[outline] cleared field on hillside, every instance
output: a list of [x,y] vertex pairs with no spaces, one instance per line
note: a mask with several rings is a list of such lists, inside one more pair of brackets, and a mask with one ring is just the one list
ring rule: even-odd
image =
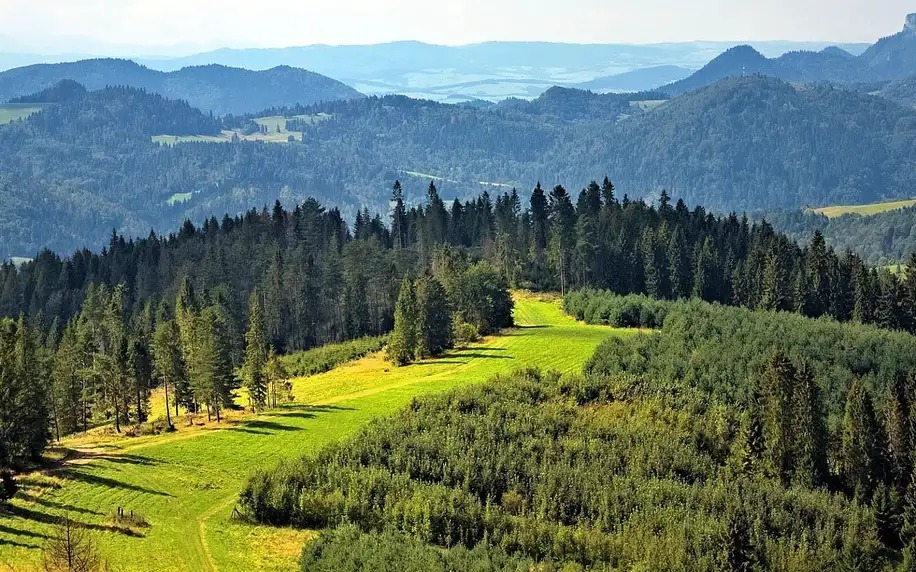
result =
[[261,141],[273,143],[288,143],[291,135],[297,141],[302,140],[302,132],[286,130],[287,121],[294,119],[309,123],[314,123],[329,119],[331,115],[322,113],[317,115],[302,115],[287,117],[276,116],[256,118],[254,122],[266,128],[268,133],[256,133],[249,135],[243,134],[241,130],[223,130],[220,135],[189,135],[185,136],[165,135],[156,135],[151,138],[154,143],[169,145],[192,142],[227,143],[232,141],[234,136],[244,141]]
[[908,200],[852,206],[835,206],[812,209],[812,212],[825,215],[829,218],[835,218],[846,214],[873,215],[893,210],[896,210],[916,205],[916,199]]
[[46,106],[42,104],[33,104],[0,104],[0,125],[26,118],[34,113],[36,113]]
[[[376,416],[389,415],[409,403],[414,396],[487,380],[495,375],[531,365],[566,372],[578,371],[603,338],[615,332],[628,336],[631,332],[580,324],[561,313],[557,301],[528,295],[518,295],[515,315],[519,327],[445,356],[403,368],[393,368],[377,354],[321,375],[294,380],[295,403],[267,415],[243,417],[221,427],[212,424],[171,434],[130,439],[111,436],[65,442],[77,455],[51,476],[25,478],[22,493],[14,501],[8,514],[0,516],[0,564],[15,564],[15,570],[37,569],[40,563],[40,549],[56,517],[65,513],[91,528],[104,553],[119,570],[207,571],[290,570],[310,533],[248,525],[231,519],[238,492],[254,468],[271,466],[280,460],[312,452],[329,442],[348,436]],[[119,507],[143,514],[150,527],[127,529],[115,525],[109,516]]]

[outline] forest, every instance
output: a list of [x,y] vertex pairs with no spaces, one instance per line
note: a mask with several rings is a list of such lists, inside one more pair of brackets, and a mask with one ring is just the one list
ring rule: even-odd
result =
[[[350,226],[336,209],[327,210],[313,199],[287,210],[281,204],[198,226],[187,221],[177,233],[132,241],[114,233],[101,253],[81,250],[66,258],[46,250],[30,263],[0,266],[0,314],[11,318],[5,350],[13,376],[4,387],[12,404],[30,400],[30,407],[14,407],[0,417],[0,426],[19,433],[2,466],[15,467],[37,456],[49,439],[106,423],[129,430],[147,421],[152,389],[164,388],[169,407],[220,418],[222,409],[234,407],[234,392],[243,387],[254,411],[283,398],[283,371],[325,367],[318,355],[290,363],[279,355],[388,333],[387,354],[394,366],[421,360],[513,324],[509,288],[567,292],[588,287],[672,302],[689,298],[759,310],[780,310],[810,317],[881,326],[885,331],[916,331],[916,272],[902,278],[871,268],[855,254],[831,250],[817,231],[804,249],[767,225],[732,216],[718,218],[661,194],[658,207],[617,197],[613,183],[606,178],[581,190],[576,198],[563,187],[535,188],[525,209],[516,191],[446,205],[431,182],[424,205],[407,206],[399,182],[391,188],[392,211],[387,219],[363,209]],[[658,328],[665,320],[644,307],[610,323]],[[364,351],[359,344],[340,353]]]
[[[663,188],[677,198],[721,212],[808,205],[865,203],[910,195],[916,111],[873,96],[827,87],[797,88],[777,80],[751,76],[726,80],[650,109],[638,102],[666,99],[661,93],[602,95],[556,88],[531,102],[512,100],[486,107],[454,106],[394,96],[284,108],[268,107],[264,114],[332,116],[319,122],[291,118],[286,127],[303,130],[302,141],[281,144],[250,142],[156,144],[154,135],[205,135],[247,126],[255,115],[214,116],[133,88],[112,88],[70,96],[23,121],[0,127],[0,254],[32,258],[43,246],[61,252],[105,246],[111,227],[131,238],[168,232],[188,218],[198,225],[215,213],[237,215],[258,204],[303,202],[310,197],[333,202],[350,221],[359,210],[385,211],[393,181],[402,180],[407,204],[422,204],[431,177],[447,198],[467,201],[484,191],[519,189],[525,201],[538,180],[580,185],[596,174],[612,174],[620,190],[635,200],[656,200]],[[59,92],[43,96],[60,100]]]
[[607,338],[579,375],[565,377],[536,370],[520,371],[483,385],[417,400],[393,419],[379,420],[344,442],[326,447],[318,454],[255,473],[239,498],[246,515],[257,522],[327,530],[303,548],[301,570],[364,570],[375,565],[420,569],[536,569],[821,570],[910,570],[916,558],[916,488],[912,460],[916,338],[908,334],[779,312],[750,311],[697,301],[663,301],[592,290],[566,296],[567,310],[588,321],[603,321],[627,311],[638,317],[634,324],[660,328],[653,334]]
[[874,265],[893,265],[906,263],[908,255],[916,249],[916,208],[908,207],[867,216],[852,214],[832,218],[816,213],[797,210],[766,211],[750,215],[756,219],[766,219],[777,230],[796,240],[805,241],[816,231],[821,231],[827,244],[841,251],[849,249],[857,253],[867,262]]

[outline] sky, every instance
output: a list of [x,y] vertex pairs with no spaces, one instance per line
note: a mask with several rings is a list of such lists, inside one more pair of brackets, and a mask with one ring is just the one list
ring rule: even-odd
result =
[[138,53],[190,52],[221,47],[277,47],[316,44],[363,44],[405,40],[454,45],[494,40],[536,40],[587,43],[651,43],[702,40],[798,40],[844,42],[871,42],[902,29],[905,14],[916,11],[914,0],[463,0],[457,1],[421,0],[0,0],[0,52],[23,51],[50,53],[61,51],[132,51]]

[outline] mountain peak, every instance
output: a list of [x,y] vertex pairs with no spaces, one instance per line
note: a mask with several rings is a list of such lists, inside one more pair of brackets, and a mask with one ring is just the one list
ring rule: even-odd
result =
[[907,15],[905,23],[904,30],[905,31],[916,34],[916,13],[912,13]]

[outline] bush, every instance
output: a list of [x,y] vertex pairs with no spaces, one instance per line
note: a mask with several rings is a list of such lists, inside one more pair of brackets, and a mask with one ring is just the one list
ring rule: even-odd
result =
[[455,321],[453,328],[453,337],[456,347],[464,347],[479,340],[478,328],[473,324],[465,322],[459,322]]
[[309,350],[283,356],[281,360],[287,371],[291,377],[302,377],[320,374],[331,370],[338,366],[361,358],[373,353],[380,351],[387,341],[388,336],[378,336],[374,337],[368,337],[337,344],[330,344]]

